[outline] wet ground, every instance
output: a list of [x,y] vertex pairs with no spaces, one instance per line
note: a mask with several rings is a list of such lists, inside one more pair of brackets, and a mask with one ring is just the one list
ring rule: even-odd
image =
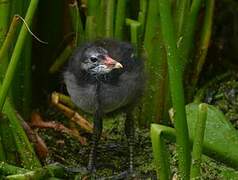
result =
[[[96,175],[99,179],[103,177],[115,176],[125,171],[127,171],[128,167],[129,153],[127,144],[127,140],[124,133],[124,119],[123,115],[104,120],[104,130],[103,135],[98,146],[97,152],[97,168]],[[90,149],[91,135],[87,134],[83,134],[88,140],[86,145],[81,145],[76,139],[69,136],[63,133],[57,132],[51,129],[41,129],[38,131],[40,135],[44,140],[49,149],[49,156],[42,161],[47,164],[58,162],[72,169],[81,169],[87,167],[88,160],[88,156]],[[135,153],[134,151],[135,160],[134,164],[135,168],[136,179],[156,179],[156,172],[154,166],[152,162],[152,152],[149,131],[149,129],[139,130],[137,127],[136,131],[135,142]],[[64,123],[62,116],[58,120]]]

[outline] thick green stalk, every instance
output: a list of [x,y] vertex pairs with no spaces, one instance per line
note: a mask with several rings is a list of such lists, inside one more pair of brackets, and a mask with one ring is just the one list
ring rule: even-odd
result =
[[183,29],[184,23],[186,20],[186,18],[189,12],[189,6],[190,8],[189,1],[190,0],[179,0],[175,3],[177,3],[177,6],[175,15],[175,19],[176,23],[175,22],[176,27],[176,31],[177,37],[178,38],[182,35],[182,31]]
[[[97,20],[97,24],[99,24],[97,28],[98,37],[101,38],[105,37],[106,32],[105,31],[106,14],[107,13],[106,8],[107,10],[106,6],[107,8],[107,0],[101,0],[100,3],[99,8],[98,6],[99,11],[97,16],[98,16]],[[103,23],[103,27],[102,25]]]
[[96,39],[97,35],[96,30],[95,32],[96,26],[95,17],[93,16],[87,16],[86,21],[85,36],[85,37],[87,41],[91,41],[95,39]]
[[[8,30],[10,10],[10,0],[0,0],[0,48],[2,48],[2,45],[4,41]],[[1,57],[0,62],[0,80],[2,80],[3,76],[4,73],[8,62],[8,54],[5,54],[7,55]],[[0,135],[0,160],[5,160],[5,155],[2,143],[2,138]]]
[[174,29],[171,12],[170,2],[166,0],[159,0],[160,15],[161,19],[162,33],[165,46],[167,54],[167,59],[169,76],[170,88],[172,100],[173,107],[175,112],[174,116],[175,122],[176,136],[176,140],[177,150],[179,162],[179,173],[181,179],[189,179],[190,159],[189,139],[188,128],[186,118],[184,97],[183,82],[181,69],[178,66],[179,61],[179,57],[177,52],[176,39]]
[[118,0],[117,3],[116,11],[115,24],[115,30],[114,37],[117,39],[122,40],[123,38],[124,32],[124,28],[126,12],[126,0]]
[[[3,47],[3,43],[6,41],[6,37],[10,22],[9,23],[10,9],[10,0],[0,0],[0,49],[4,48]],[[5,71],[7,67],[8,61],[9,63],[9,58],[8,53],[4,54],[5,55],[1,54],[0,57],[0,79],[2,80],[4,76]]]
[[[28,119],[30,115],[31,107],[32,93],[31,86],[31,59],[32,41],[31,36],[27,36],[25,41],[24,46],[21,51],[20,59],[18,62],[13,80],[8,95],[11,99],[14,105],[16,110],[25,118]],[[11,13],[16,14],[23,16],[26,12],[29,5],[30,0],[20,0],[18,2],[14,2],[15,4],[11,7],[15,10]],[[15,35],[14,41],[11,42],[12,45],[11,50],[12,50],[16,42],[17,38]],[[17,27],[17,34],[19,34],[20,28],[22,27]],[[9,54],[10,56],[12,53],[12,51]],[[31,28],[30,24],[28,28]],[[18,6],[19,7],[15,7],[13,6]],[[21,22],[23,22],[22,19]]]
[[0,49],[5,38],[6,34],[8,30],[9,21],[10,9],[10,2],[12,1],[8,0],[0,0]]
[[[17,40],[8,68],[4,79],[3,82],[2,86],[0,90],[0,111],[2,110],[7,94],[13,79],[17,65],[19,59],[21,54],[21,51],[24,46],[25,41],[28,31],[24,24],[23,24]],[[25,20],[28,25],[30,25],[32,21],[33,16],[36,10],[38,2],[38,0],[32,0],[29,6],[28,10],[26,14]]]
[[87,40],[91,41],[96,39],[99,35],[100,30],[99,29],[101,28],[101,24],[99,23],[99,19],[101,18],[98,14],[98,12],[103,13],[99,11],[100,2],[97,0],[89,0],[88,3],[88,12],[86,20],[86,26],[85,30],[86,40]]
[[192,3],[190,10],[187,16],[189,17],[187,19],[186,17],[186,22],[184,22],[184,26],[182,34],[179,38],[178,36],[177,45],[177,46],[179,50],[180,61],[181,63],[180,67],[182,71],[183,72],[186,66],[189,61],[189,56],[194,43],[193,43],[195,28],[197,21],[198,14],[201,6],[202,0],[194,0]]
[[195,179],[199,179],[200,177],[200,170],[203,145],[204,134],[206,125],[207,113],[207,104],[206,104],[203,103],[199,105],[198,110],[198,117],[196,123],[196,129],[194,137],[193,147],[192,156],[192,161],[190,174],[190,178]]
[[88,0],[88,16],[93,16],[97,17],[98,16],[99,8],[98,8],[100,4],[100,0]]
[[107,1],[106,12],[106,16],[105,31],[106,32],[105,36],[109,38],[112,38],[113,37],[114,29],[114,20],[115,0],[109,0]]
[[208,48],[210,43],[212,28],[212,23],[214,8],[215,0],[207,0],[206,3],[206,9],[203,27],[202,30],[200,41],[196,57],[194,66],[195,68],[192,73],[192,76],[190,81],[191,85],[191,91],[190,93],[192,97],[193,95],[193,93],[199,78],[199,76],[205,62],[205,61],[207,54]]
[[145,32],[144,41],[144,47],[145,55],[147,55],[145,63],[145,67],[146,73],[148,77],[147,80],[147,84],[143,98],[142,111],[140,118],[141,124],[148,125],[152,122],[158,122],[163,119],[162,115],[164,111],[164,102],[166,95],[167,91],[165,91],[165,87],[167,74],[167,69],[166,58],[163,43],[161,37],[160,22],[158,5],[158,1],[148,1],[148,11],[147,15]]
[[72,26],[73,26],[73,30],[74,30],[76,39],[75,42],[77,46],[82,42],[84,42],[84,33],[82,21],[79,13],[79,9],[78,5],[77,0],[74,0],[74,2],[70,4],[69,5],[69,10],[71,18]]
[[158,128],[157,124],[152,124],[151,127],[151,137],[152,145],[154,160],[157,170],[157,176],[162,180],[166,180],[170,179],[170,174],[171,174],[170,170],[168,153],[166,147],[164,139],[164,134],[163,129],[159,128]]

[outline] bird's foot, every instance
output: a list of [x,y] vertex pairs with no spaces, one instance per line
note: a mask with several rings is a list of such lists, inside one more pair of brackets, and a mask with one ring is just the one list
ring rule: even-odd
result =
[[104,177],[100,177],[100,180],[126,180],[124,179],[129,180],[134,180],[139,179],[139,177],[135,172],[131,172],[128,170],[126,171],[124,171],[118,174],[112,176]]
[[82,179],[86,180],[97,179],[96,173],[96,169],[95,166],[89,165],[88,165],[86,173],[82,176]]
[[137,175],[138,176],[134,170],[133,168],[129,168],[128,173],[128,178],[131,179],[136,179]]
[[89,162],[87,169],[88,173],[91,174],[96,172],[96,168],[95,165],[94,165],[90,163]]

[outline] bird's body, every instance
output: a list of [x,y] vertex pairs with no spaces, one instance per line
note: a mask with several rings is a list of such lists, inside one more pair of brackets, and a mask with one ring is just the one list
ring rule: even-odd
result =
[[141,85],[136,84],[138,76],[134,74],[128,73],[122,74],[115,85],[112,85],[105,82],[101,82],[101,87],[97,93],[97,85],[88,83],[83,85],[77,84],[77,80],[73,74],[69,72],[66,72],[66,76],[65,81],[67,84],[67,81],[75,81],[75,83],[68,83],[67,89],[74,103],[80,108],[84,111],[88,113],[93,113],[96,111],[97,105],[97,94],[101,100],[101,104],[103,112],[104,113],[108,113],[118,109],[126,105],[127,105],[137,98],[138,93],[137,95],[139,89]]
[[[108,55],[123,65],[123,69],[116,69],[112,70],[109,74],[98,75],[92,75],[82,70],[78,69],[75,61],[80,61],[78,56],[73,56],[71,61],[67,69],[64,73],[64,80],[66,84],[67,90],[70,95],[72,100],[79,108],[88,113],[95,113],[97,106],[98,102],[98,96],[100,101],[103,113],[111,112],[119,108],[127,105],[134,102],[141,94],[143,87],[143,63],[139,60],[134,58],[133,50],[131,46],[127,43],[110,40],[105,40],[97,42],[96,44],[88,44],[87,47],[90,48],[93,46],[99,46],[104,48],[108,51]],[[97,91],[97,84],[99,80],[101,88]],[[78,49],[75,53],[82,51],[82,49]]]
[[139,98],[141,96],[144,84],[144,79],[143,64],[142,60],[135,58],[133,48],[129,43],[112,40],[101,40],[85,44],[76,50],[72,56],[64,73],[64,80],[69,94],[72,100],[79,108],[88,113],[94,114],[94,127],[92,148],[89,157],[89,162],[88,169],[92,171],[95,165],[94,161],[96,152],[96,148],[102,131],[102,121],[103,115],[112,112],[121,108],[127,109],[126,113],[125,130],[128,139],[130,156],[130,172],[133,172],[133,142],[134,134],[133,119],[130,113],[134,104]]

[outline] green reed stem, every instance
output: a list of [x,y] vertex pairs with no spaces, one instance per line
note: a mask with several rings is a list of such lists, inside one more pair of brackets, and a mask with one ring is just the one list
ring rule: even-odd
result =
[[17,28],[17,25],[18,27],[20,20],[19,22],[19,17],[17,16],[13,16],[13,18],[8,32],[7,33],[6,37],[0,49],[0,62],[2,66],[2,59],[8,54],[10,47],[13,44],[11,44],[13,41]]
[[9,23],[10,9],[11,1],[9,0],[0,0],[0,49],[5,38],[6,34],[8,30]]
[[113,37],[114,27],[114,16],[115,4],[115,0],[109,0],[107,1],[106,10],[106,16],[105,31],[106,32],[105,36],[109,38],[111,37],[111,38]]
[[[140,22],[138,22],[138,21],[127,18],[126,21],[126,25],[130,26],[130,34],[131,42],[134,46],[136,51],[138,52],[138,48],[140,45],[139,40],[138,36],[139,38],[139,29],[141,26]],[[137,52],[136,54],[138,55]]]
[[158,1],[148,1],[148,10],[146,18],[145,34],[143,43],[144,47],[145,54],[147,55],[145,63],[145,68],[147,76],[148,76],[147,81],[147,86],[143,98],[143,102],[141,118],[141,124],[145,124],[149,125],[152,122],[158,122],[163,119],[162,116],[164,109],[164,104],[167,91],[165,89],[167,78],[167,66],[166,57],[162,40],[161,30],[158,5]]
[[[1,88],[0,91],[0,111],[2,111],[3,105],[4,105],[7,94],[12,82],[13,78],[15,74],[16,69],[21,53],[21,51],[24,46],[25,41],[28,31],[24,24],[23,24],[18,37],[15,47],[13,51],[11,59]],[[30,3],[29,7],[26,14],[25,20],[28,25],[30,25],[32,21],[34,13],[35,13],[38,3],[39,0],[32,0]]]
[[70,4],[69,5],[69,10],[71,18],[73,29],[75,33],[75,38],[76,36],[75,41],[77,47],[81,42],[84,42],[85,36],[84,38],[84,33],[82,21],[81,19],[78,5],[77,0],[74,0],[74,2]]
[[95,29],[96,27],[95,21],[95,17],[93,16],[87,16],[86,21],[85,36],[87,41],[89,41],[94,40],[97,36]]
[[60,57],[57,57],[53,65],[50,67],[49,71],[52,75],[53,74],[59,71],[60,69],[65,63],[68,59],[72,53],[74,48],[75,47],[71,45],[73,44],[70,44],[66,46],[66,47],[59,56]]
[[182,35],[179,37],[178,38],[177,45],[178,49],[178,53],[180,57],[181,64],[180,67],[183,73],[186,66],[189,61],[189,56],[194,43],[193,43],[195,28],[197,21],[197,19],[199,12],[201,6],[202,0],[194,0],[192,3],[191,7],[188,14],[187,15],[186,22],[184,22],[184,26]]
[[199,179],[200,177],[200,169],[202,158],[201,160],[202,155],[203,143],[205,129],[206,125],[207,113],[207,104],[203,103],[199,105],[198,112],[198,117],[196,123],[196,129],[194,137],[193,147],[192,156],[192,160],[190,172],[190,178],[193,179]]
[[199,78],[199,76],[202,70],[207,54],[208,48],[210,43],[212,28],[212,23],[215,1],[216,0],[207,0],[206,3],[206,10],[205,14],[204,23],[202,29],[200,41],[197,53],[195,60],[195,68],[192,74],[191,81],[191,92],[190,99],[193,95],[193,93]]
[[141,41],[144,39],[144,36],[146,24],[146,19],[147,11],[148,3],[150,3],[146,0],[140,0],[140,10],[138,16],[138,21],[139,21],[141,25],[140,30],[140,34],[139,34]]
[[176,139],[177,150],[179,163],[179,174],[182,179],[189,179],[190,163],[190,158],[189,139],[188,128],[186,118],[184,97],[183,82],[181,69],[178,66],[179,60],[179,56],[177,51],[176,40],[173,23],[171,11],[170,2],[166,0],[159,0],[159,6],[161,18],[162,33],[165,46],[167,54],[167,58],[169,77],[170,88],[173,107],[175,112],[174,119],[175,119]]
[[125,23],[126,9],[126,0],[118,0],[116,9],[115,26],[115,33],[114,35],[116,39],[122,40],[124,36],[124,27]]
[[177,1],[176,15],[175,17],[176,25],[175,23],[176,27],[176,31],[177,37],[178,38],[182,35],[184,23],[186,20],[186,18],[188,14],[190,5],[189,4],[189,0],[181,0]]

